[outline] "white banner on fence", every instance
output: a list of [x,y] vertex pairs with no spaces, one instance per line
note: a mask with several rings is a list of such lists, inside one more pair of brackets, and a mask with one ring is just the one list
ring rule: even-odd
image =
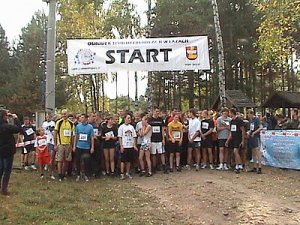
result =
[[113,72],[126,71],[173,71],[196,70],[210,70],[208,43],[208,39],[207,36],[193,36],[191,37],[161,38],[139,39],[122,39],[100,40],[67,40],[68,66],[68,72],[70,75],[83,74],[89,74]]

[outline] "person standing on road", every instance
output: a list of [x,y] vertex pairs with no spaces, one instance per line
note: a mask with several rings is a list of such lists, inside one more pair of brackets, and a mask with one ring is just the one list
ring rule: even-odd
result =
[[50,167],[51,179],[55,180],[54,172],[55,174],[55,165],[56,165],[55,161],[55,157],[56,153],[54,149],[54,141],[53,134],[55,126],[55,123],[53,119],[53,114],[50,112],[49,112],[46,117],[46,121],[43,122],[42,126],[45,130],[47,137],[48,148],[50,153]]
[[8,116],[9,116],[7,111],[2,109],[1,111],[0,109],[0,193],[4,195],[9,195],[8,189],[8,185],[10,178],[11,173],[13,164],[14,155],[16,152],[16,144],[15,139],[13,135],[14,134],[22,132],[22,129],[19,121],[16,115],[14,114],[10,115],[14,122],[14,126],[13,124],[8,124]]
[[240,152],[240,149],[242,152],[245,145],[245,129],[243,120],[239,117],[237,115],[237,111],[233,108],[229,110],[229,115],[232,119],[230,122],[230,134],[225,144],[227,148],[231,139],[232,140],[234,153],[235,161],[235,172],[239,174],[241,170],[243,170],[242,160]]
[[230,124],[231,118],[227,115],[229,115],[229,110],[226,108],[225,107],[222,111],[222,115],[217,119],[217,131],[218,135],[219,153],[219,159],[220,163],[218,168],[217,166],[217,170],[228,170],[227,162],[228,163],[229,148],[226,147],[225,144],[230,134]]
[[38,132],[39,135],[37,136],[35,145],[37,153],[38,163],[39,168],[38,169],[40,174],[40,178],[42,179],[44,178],[44,174],[43,171],[44,167],[49,165],[50,163],[50,155],[49,151],[48,138],[46,134],[45,127],[44,129],[43,127],[39,129]]
[[77,175],[76,181],[79,181],[81,176],[85,181],[89,181],[88,177],[90,174],[90,169],[89,167],[91,159],[91,154],[95,153],[94,152],[94,130],[92,125],[88,123],[88,115],[84,114],[82,114],[80,118],[81,123],[79,123],[76,127],[74,144],[73,148],[73,152],[75,152]]
[[249,110],[248,113],[248,117],[249,121],[247,129],[247,135],[249,139],[248,144],[250,150],[252,150],[252,157],[254,161],[254,165],[253,169],[248,172],[256,172],[259,174],[263,173],[262,172],[261,167],[261,162],[262,158],[260,148],[260,131],[263,129],[262,124],[258,117],[255,117],[254,112],[253,110]]
[[[22,166],[23,166],[25,170],[28,170],[30,168],[34,170],[38,170],[37,169],[35,165],[36,153],[34,145],[36,137],[36,128],[31,123],[29,117],[26,116],[22,119],[24,120],[24,124],[22,125],[23,133],[23,138],[24,146],[22,150]],[[29,168],[29,163],[31,157],[31,164]]]
[[[187,168],[190,169],[193,164],[193,155],[194,155],[196,156],[195,160],[196,164],[196,171],[198,171],[199,170],[201,154],[200,149],[201,144],[200,131],[200,126],[201,124],[199,120],[196,116],[196,112],[194,109],[190,109],[188,114],[190,119],[189,120],[188,134],[189,144],[187,157],[187,161],[188,163]],[[194,150],[194,154],[193,153]]]
[[[142,128],[139,132],[139,136],[141,137],[141,146],[139,154],[139,158],[141,170],[140,176],[146,175],[147,177],[151,177],[152,175],[152,168],[150,154],[151,146],[151,142],[152,128],[150,124],[149,126],[148,120],[151,118],[149,118],[145,115],[143,115],[142,118]],[[144,161],[146,161],[148,170],[148,173],[146,174]],[[145,155],[145,159],[144,157]]]
[[152,127],[151,144],[151,150],[152,168],[152,172],[156,170],[157,162],[157,155],[160,157],[162,165],[162,170],[163,168],[164,173],[167,173],[166,159],[165,156],[165,147],[164,149],[165,144],[164,125],[164,121],[160,116],[160,108],[156,106],[154,108],[152,117],[150,118],[148,122],[151,127]]
[[103,141],[104,155],[105,161],[106,175],[107,175],[111,174],[112,176],[116,175],[115,164],[116,147],[116,143],[118,139],[118,128],[116,124],[116,120],[114,116],[110,115],[107,119],[107,123],[104,124],[102,130],[102,134],[101,134]]
[[178,114],[174,116],[174,120],[168,124],[168,133],[170,144],[170,156],[169,160],[170,166],[170,172],[173,172],[174,156],[175,153],[175,162],[176,170],[179,172],[181,172],[180,161],[180,156],[182,143],[183,135],[183,125],[180,121],[179,123],[179,116]]
[[54,137],[55,151],[57,152],[58,172],[59,177],[59,181],[62,181],[65,177],[67,169],[69,164],[72,160],[72,148],[74,131],[74,127],[75,127],[72,121],[68,119],[68,111],[66,110],[62,110],[62,118],[56,122],[55,128],[54,131]]
[[201,127],[200,131],[201,135],[202,158],[203,160],[202,162],[203,164],[201,168],[203,169],[207,167],[207,154],[208,156],[210,169],[214,169],[213,164],[213,154],[212,150],[213,144],[212,135],[214,127],[214,123],[208,110],[203,110],[202,113]]
[[131,123],[131,117],[130,113],[125,115],[125,120],[124,124],[121,125],[118,130],[118,136],[120,145],[121,157],[121,178],[123,181],[126,177],[132,180],[132,176],[130,174],[131,163],[134,162],[136,154],[135,151],[139,151],[138,150],[136,143],[137,136],[136,132],[134,128],[130,123]]

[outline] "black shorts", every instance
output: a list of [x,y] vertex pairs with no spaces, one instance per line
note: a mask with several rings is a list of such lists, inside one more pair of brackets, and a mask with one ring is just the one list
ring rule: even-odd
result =
[[205,140],[201,140],[201,147],[204,148],[212,148],[213,146],[213,142],[211,137],[207,137]]
[[115,148],[116,146],[116,142],[112,142],[106,141],[108,142],[103,142],[103,148],[106,149]]
[[200,148],[201,146],[201,142],[199,141],[195,141],[192,143],[188,143],[188,147],[191,148]]
[[218,142],[219,147],[226,147],[225,144],[227,140],[228,139],[219,139]]
[[259,148],[260,144],[260,138],[258,137],[251,138],[253,137],[251,137],[248,142],[248,146],[250,150]]
[[169,145],[170,150],[169,148],[170,152],[171,153],[180,153],[181,151],[181,146],[180,146],[178,141],[177,141],[174,143],[170,142]]
[[233,138],[232,141],[232,145],[234,146],[231,146],[235,149],[240,149],[240,146],[242,142],[242,139],[240,138]]
[[27,145],[22,148],[22,154],[29,154],[31,152],[36,150],[34,146],[34,144],[29,144],[31,145]]
[[126,162],[134,162],[137,155],[136,150],[135,152],[134,148],[124,148],[124,152],[122,153],[121,154],[121,162],[125,163]]

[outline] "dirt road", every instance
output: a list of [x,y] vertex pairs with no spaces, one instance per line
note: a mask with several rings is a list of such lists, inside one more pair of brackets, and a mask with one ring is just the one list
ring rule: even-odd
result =
[[283,170],[272,168],[265,168],[262,175],[244,172],[238,175],[231,171],[202,170],[198,172],[194,171],[187,171],[177,172],[167,175],[159,173],[150,178],[138,178],[134,179],[133,184],[147,193],[147,195],[157,198],[160,203],[158,213],[165,212],[171,215],[172,218],[168,224],[174,224],[174,221],[181,221],[180,224],[186,224],[235,225],[239,224],[244,225],[252,224],[257,225],[300,225],[300,171]]

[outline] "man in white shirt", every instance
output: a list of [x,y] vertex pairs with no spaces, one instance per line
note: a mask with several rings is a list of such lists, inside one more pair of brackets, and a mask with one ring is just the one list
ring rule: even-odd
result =
[[188,114],[189,118],[189,124],[188,135],[189,143],[187,159],[188,163],[187,168],[190,169],[193,163],[192,158],[193,154],[193,150],[195,151],[196,159],[196,171],[200,170],[199,169],[201,155],[200,150],[201,143],[200,132],[200,124],[201,124],[199,120],[196,116],[196,112],[194,109],[190,109]]
[[55,122],[53,120],[53,114],[50,112],[49,112],[46,117],[46,121],[43,122],[42,126],[45,130],[46,131],[48,148],[50,152],[51,158],[50,162],[51,166],[51,179],[55,179],[54,173],[55,169],[55,157],[56,153],[54,149],[54,145],[53,134],[55,126]]

